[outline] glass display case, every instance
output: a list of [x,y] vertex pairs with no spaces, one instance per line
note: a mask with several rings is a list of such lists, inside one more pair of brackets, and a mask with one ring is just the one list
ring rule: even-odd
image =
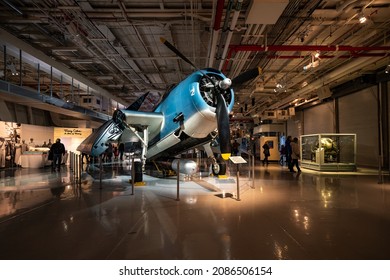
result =
[[311,135],[303,135],[300,137],[301,157],[301,166],[303,167],[320,171],[356,171],[356,134],[313,134]]

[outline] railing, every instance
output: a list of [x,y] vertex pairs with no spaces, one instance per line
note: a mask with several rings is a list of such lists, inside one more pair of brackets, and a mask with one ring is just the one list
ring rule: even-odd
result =
[[53,105],[59,108],[70,110],[81,114],[87,117],[90,117],[106,121],[110,119],[110,116],[105,114],[88,109],[77,105],[73,103],[64,101],[60,99],[40,93],[34,90],[19,86],[10,83],[2,80],[0,80],[0,91],[6,92],[6,93],[20,97],[31,99],[48,104]]

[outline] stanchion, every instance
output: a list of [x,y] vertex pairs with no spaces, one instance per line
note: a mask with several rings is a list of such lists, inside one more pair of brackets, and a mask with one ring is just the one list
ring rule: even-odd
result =
[[179,194],[180,177],[180,171],[179,173],[180,167],[180,160],[177,160],[177,195],[176,200],[179,201],[180,201]]
[[239,180],[239,164],[236,165],[237,169],[236,173],[237,187],[237,201],[240,201],[240,195]]
[[82,159],[82,155],[80,154],[78,155],[79,161],[79,184],[81,184],[81,177],[83,164]]
[[102,187],[102,157],[103,156],[99,155],[99,174],[100,186],[100,190]]
[[78,175],[78,158],[76,154],[74,154],[74,160],[75,160],[74,164],[75,180],[77,183],[79,178]]
[[252,157],[251,159],[251,155],[252,154],[248,153],[248,179],[251,180],[252,176],[251,163]]
[[382,165],[383,160],[381,154],[378,159],[379,163],[378,164],[379,169],[378,167],[378,184],[383,184],[383,180]]
[[69,171],[71,171],[72,167],[72,152],[69,152]]
[[252,187],[254,190],[255,186],[255,157],[256,156],[252,155],[252,176],[253,174],[252,181]]
[[132,183],[132,191],[131,195],[134,195],[135,178],[135,166],[134,157],[132,157],[132,164],[131,168],[132,180],[131,179]]
[[75,175],[75,153],[72,153],[72,173],[74,177]]

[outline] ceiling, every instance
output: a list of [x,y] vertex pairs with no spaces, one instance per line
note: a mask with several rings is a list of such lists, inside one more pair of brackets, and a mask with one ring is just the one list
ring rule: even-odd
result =
[[[200,68],[211,67],[219,69],[229,77],[233,78],[243,72],[254,67],[259,67],[263,70],[260,76],[236,90],[236,103],[234,111],[249,117],[260,117],[268,110],[285,109],[299,102],[316,99],[338,85],[365,74],[383,70],[390,62],[390,1],[378,0],[374,1],[296,0],[145,0],[140,1],[128,0],[54,0],[0,0],[0,24],[3,40],[25,51],[31,47],[35,50],[31,55],[76,79],[84,85],[79,91],[101,95],[126,107],[146,92],[152,92],[144,109],[151,110],[159,100],[162,93],[194,70],[191,66],[171,52],[159,39],[165,38]],[[23,85],[34,87],[36,76],[30,66],[23,66],[25,75]],[[63,85],[54,74],[54,88],[61,85],[62,99],[71,91],[68,86],[63,93]],[[361,12],[367,17],[366,23],[359,23]],[[319,58],[314,56],[319,50]]]

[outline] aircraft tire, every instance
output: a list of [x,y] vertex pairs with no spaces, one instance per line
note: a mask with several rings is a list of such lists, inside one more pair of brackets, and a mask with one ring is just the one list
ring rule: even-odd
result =
[[215,165],[212,165],[212,169],[213,175],[225,175],[226,173],[226,161],[222,159],[218,159],[217,161],[219,169],[217,171],[215,167],[213,166]]

